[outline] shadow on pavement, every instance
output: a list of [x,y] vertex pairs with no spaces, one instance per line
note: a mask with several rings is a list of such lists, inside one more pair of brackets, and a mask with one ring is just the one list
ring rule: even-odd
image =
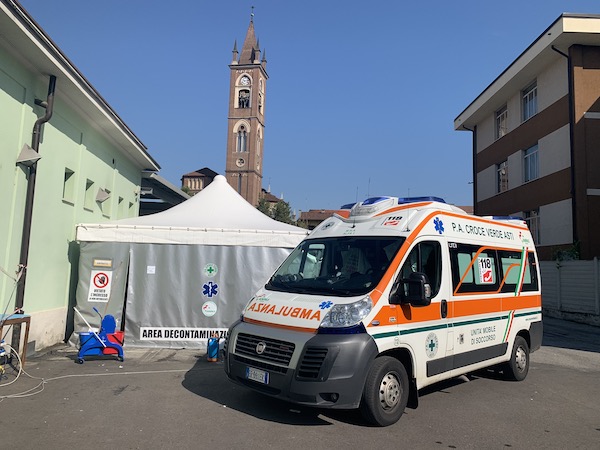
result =
[[[358,410],[326,410],[297,405],[261,394],[231,382],[225,374],[222,361],[209,363],[204,356],[198,356],[195,364],[185,375],[182,384],[184,388],[195,394],[224,406],[260,419],[283,424],[312,426],[319,425],[332,425],[331,420],[359,426],[370,426],[361,416]],[[544,332],[542,345],[600,353],[600,328],[559,319],[544,317]],[[423,397],[437,392],[449,393],[449,389],[467,382],[475,381],[479,378],[496,379],[501,380],[505,378],[500,367],[493,367],[437,383],[420,390],[418,396]]]
[[[359,410],[338,410],[313,408],[294,404],[258,393],[230,381],[225,374],[223,367],[223,362],[207,362],[204,357],[199,357],[193,368],[186,373],[182,382],[183,387],[197,395],[229,408],[260,419],[284,424],[313,426],[318,425],[332,425],[328,419],[352,425],[359,426],[372,427],[362,417]],[[448,389],[479,378],[501,377],[495,374],[479,372],[475,375],[463,376],[440,382],[419,391],[421,397],[437,392],[448,393]],[[405,411],[410,413],[410,407]]]
[[542,345],[548,347],[556,347],[568,349],[600,353],[600,327],[543,316],[544,329]]
[[255,392],[235,384],[228,379],[223,368],[223,362],[208,362],[204,357],[199,357],[193,367],[186,373],[182,382],[183,387],[197,395],[227,407],[263,420],[285,424],[296,425],[330,425],[332,423],[320,417],[321,410],[293,404]]

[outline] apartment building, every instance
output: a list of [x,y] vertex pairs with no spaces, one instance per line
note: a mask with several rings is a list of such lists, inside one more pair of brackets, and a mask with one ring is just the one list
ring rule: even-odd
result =
[[600,168],[600,15],[566,14],[560,16],[483,91],[459,114],[454,123],[455,130],[472,132],[474,196],[474,213],[478,215],[514,215],[523,217],[528,223],[538,247],[541,258],[547,260],[559,258],[590,259],[600,255]]

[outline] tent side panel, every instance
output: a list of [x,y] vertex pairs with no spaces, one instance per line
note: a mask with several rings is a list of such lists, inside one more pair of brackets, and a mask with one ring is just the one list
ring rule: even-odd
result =
[[[129,243],[93,242],[81,242],[78,271],[79,275],[76,291],[76,307],[83,317],[75,312],[74,319],[74,331],[68,342],[73,345],[78,345],[79,337],[78,332],[85,332],[90,331],[87,324],[91,325],[94,331],[98,331],[102,317],[108,314],[113,315],[117,321],[117,331],[121,327],[129,261]],[[94,306],[98,310],[98,314],[93,310]]]
[[263,247],[245,247],[214,245],[188,245],[132,244],[130,277],[126,311],[126,344],[143,347],[182,348],[206,348],[207,340],[215,333],[223,337],[231,324],[237,320],[246,304],[292,250],[287,248]]

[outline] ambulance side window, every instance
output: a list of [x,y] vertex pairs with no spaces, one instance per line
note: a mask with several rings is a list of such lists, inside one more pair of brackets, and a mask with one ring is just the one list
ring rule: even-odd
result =
[[523,283],[521,287],[521,291],[534,291],[538,290],[537,272],[535,269],[535,256],[533,252],[529,252],[525,264],[522,263],[522,252],[516,251],[500,250],[498,253],[501,263],[502,273],[502,279],[501,292],[515,292],[522,278]]
[[539,284],[537,274],[537,264],[534,252],[528,252],[528,262],[524,276],[522,291],[535,291],[539,290]]
[[407,279],[412,272],[420,272],[428,276],[432,291],[432,298],[436,296],[440,288],[442,268],[441,247],[439,242],[431,241],[426,241],[418,244],[412,249],[402,267],[400,274],[400,279]]
[[496,292],[500,285],[498,273],[498,257],[495,249],[485,248],[474,245],[451,243],[450,248],[451,264],[454,293],[489,292]]

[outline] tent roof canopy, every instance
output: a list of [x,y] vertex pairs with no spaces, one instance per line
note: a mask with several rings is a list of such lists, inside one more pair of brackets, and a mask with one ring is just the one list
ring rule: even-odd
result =
[[238,194],[227,182],[225,176],[217,175],[212,183],[193,197],[165,211],[145,216],[93,224],[77,224],[76,237],[77,241],[187,244],[263,246],[294,247],[309,233],[304,229],[274,220],[259,211]]

